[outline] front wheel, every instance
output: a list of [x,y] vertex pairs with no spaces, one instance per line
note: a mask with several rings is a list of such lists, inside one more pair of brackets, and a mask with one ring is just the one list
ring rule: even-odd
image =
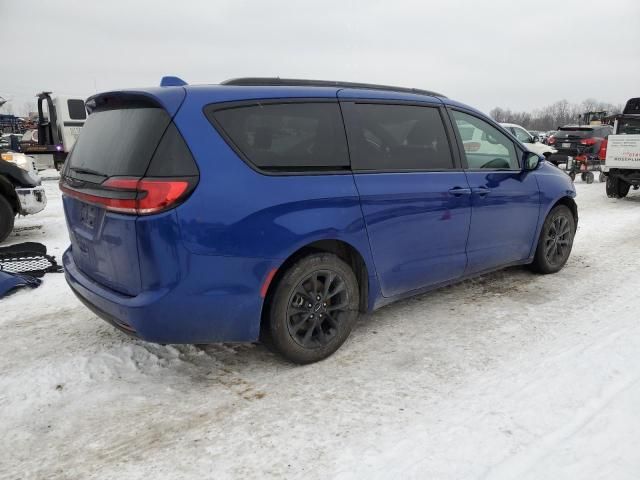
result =
[[302,258],[287,270],[279,281],[270,300],[269,325],[270,343],[276,351],[292,362],[302,364],[312,363],[324,359],[333,353],[344,343],[357,319],[359,303],[359,290],[355,274],[347,264],[334,254],[318,253]]
[[542,227],[533,263],[532,262],[531,267],[535,272],[546,274],[555,273],[563,268],[567,261],[571,252],[573,242],[576,228],[575,220],[571,211],[566,205],[558,205],[551,210],[546,219]]

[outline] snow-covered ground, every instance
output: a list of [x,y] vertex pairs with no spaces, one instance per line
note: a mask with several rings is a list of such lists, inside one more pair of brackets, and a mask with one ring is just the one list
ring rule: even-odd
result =
[[[537,276],[523,269],[511,269],[388,306],[363,319],[342,348],[328,360],[301,368],[288,364],[258,345],[160,346],[130,339],[94,316],[73,297],[61,274],[47,274],[40,289],[20,291],[0,302],[0,479],[31,479],[332,478],[640,479],[640,206],[640,191],[623,200],[606,199],[603,185],[577,182],[580,223],[573,254],[564,271],[552,276]],[[50,203],[43,213],[16,221],[19,230],[9,241],[41,240],[58,259],[68,243],[56,181],[46,183]]]

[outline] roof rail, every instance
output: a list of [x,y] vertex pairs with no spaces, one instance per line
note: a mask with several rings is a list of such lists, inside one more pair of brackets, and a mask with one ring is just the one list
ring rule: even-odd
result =
[[226,80],[220,83],[222,85],[247,86],[290,86],[329,87],[367,89],[389,91],[408,93],[446,98],[444,95],[432,91],[420,89],[363,83],[325,80],[291,79],[275,77],[246,77]]

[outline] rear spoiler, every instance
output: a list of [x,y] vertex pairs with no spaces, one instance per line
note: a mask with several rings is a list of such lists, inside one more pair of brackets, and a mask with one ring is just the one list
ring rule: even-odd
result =
[[151,88],[103,92],[90,97],[85,101],[87,110],[91,114],[96,108],[121,108],[126,104],[139,103],[145,105],[160,107],[165,109],[172,118],[180,107],[186,96],[186,92],[184,88],[175,88],[153,87]]

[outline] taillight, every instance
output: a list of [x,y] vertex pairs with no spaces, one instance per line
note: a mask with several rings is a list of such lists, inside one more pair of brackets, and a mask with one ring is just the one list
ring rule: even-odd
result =
[[195,183],[191,178],[181,179],[147,178],[113,177],[104,181],[99,188],[81,191],[76,190],[61,182],[60,189],[68,196],[103,207],[107,210],[119,213],[138,215],[147,215],[161,212],[175,206],[184,199],[191,191]]
[[137,213],[142,215],[155,213],[165,210],[169,208],[180,200],[189,188],[189,182],[182,180],[155,180],[142,178],[138,183],[138,192],[140,192],[140,196],[138,200]]
[[604,161],[606,160],[606,156],[608,139],[604,139],[601,144],[599,149],[598,156],[599,160]]
[[597,143],[597,140],[594,138],[587,138],[580,141],[580,144],[583,145],[591,146]]
[[552,145],[556,143],[556,139],[555,136],[550,136],[547,141],[548,143],[548,145]]

